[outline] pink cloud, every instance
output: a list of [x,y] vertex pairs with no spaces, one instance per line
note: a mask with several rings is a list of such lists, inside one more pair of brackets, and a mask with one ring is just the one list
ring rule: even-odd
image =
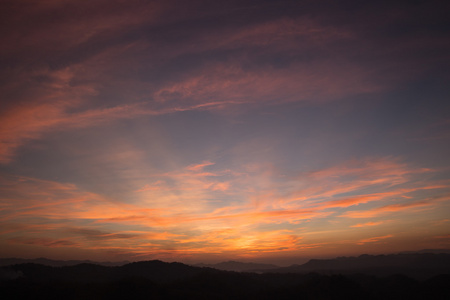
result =
[[[112,5],[106,1],[99,1],[81,2],[75,1],[46,1],[30,2],[25,5],[12,5],[8,8],[10,13],[5,16],[10,28],[3,37],[7,42],[0,53],[7,55],[14,51],[21,54],[24,52],[34,56],[33,51],[29,51],[30,47],[35,52],[46,51],[50,52],[59,51],[68,51],[73,48],[90,42],[94,37],[109,35],[113,32],[117,33],[144,24],[151,24],[160,21],[166,6],[162,1],[154,1],[139,5],[125,5],[118,3]],[[50,15],[49,19],[43,19],[41,15]],[[33,26],[29,25],[28,21],[32,21]]]
[[[128,105],[120,105],[108,108],[90,109],[75,113],[69,112],[73,109],[80,106],[84,101],[80,99],[84,96],[82,95],[76,96],[72,95],[73,90],[77,93],[77,88],[64,88],[66,92],[57,92],[49,90],[42,101],[28,102],[23,105],[14,107],[3,113],[0,125],[0,163],[9,163],[14,159],[14,155],[17,149],[29,141],[41,138],[47,133],[55,131],[65,131],[101,125],[121,119],[127,119],[142,116],[148,116],[175,113],[181,111],[212,108],[217,107],[217,103],[209,105],[199,105],[179,107],[177,106],[164,108],[158,110],[150,108],[148,103],[136,103]],[[55,97],[67,98],[63,101],[48,99]],[[80,90],[86,90],[82,86]]]
[[[244,70],[237,64],[233,65],[212,63],[188,77],[158,85],[143,84],[138,87],[136,82],[124,82],[123,76],[117,77],[123,68],[130,68],[130,64],[138,66],[142,63],[131,59],[128,54],[138,50],[141,59],[147,59],[142,48],[146,49],[154,47],[142,41],[134,41],[129,44],[101,48],[79,62],[71,63],[67,67],[52,70],[44,65],[28,70],[17,72],[7,85],[6,92],[21,90],[27,87],[23,99],[13,99],[22,105],[5,110],[0,128],[0,163],[12,162],[16,149],[31,140],[41,138],[51,130],[58,131],[89,127],[125,118],[166,114],[194,110],[222,111],[237,105],[268,103],[272,104],[296,101],[312,101],[337,98],[343,95],[368,92],[380,89],[375,85],[364,82],[365,70],[355,65],[346,66],[344,75],[341,67],[327,62],[315,63],[311,67],[301,64],[293,65],[286,69]],[[35,3],[22,10],[15,9],[15,22],[22,29],[23,20],[33,19],[47,10],[62,13],[67,17],[54,22],[39,22],[35,27],[26,29],[27,34],[19,39],[14,36],[18,33],[11,32],[4,44],[11,47],[2,48],[5,54],[17,53],[31,48],[46,52],[51,50],[64,52],[89,43],[98,36],[111,38],[111,32],[123,32],[145,25],[166,23],[166,5],[160,1],[128,7],[124,10],[118,8],[122,5],[105,8],[95,4],[43,4]],[[201,53],[206,51],[264,43],[258,46],[272,45],[278,47],[280,40],[284,43],[293,37],[306,37],[310,46],[352,36],[348,32],[320,25],[309,19],[281,19],[266,23],[249,25],[236,31],[225,31],[218,35],[207,31],[192,38],[203,42],[191,43],[194,47],[171,47],[170,51],[159,51],[157,55],[171,59],[187,52]],[[117,106],[85,109],[94,98],[96,104],[101,101],[97,98],[105,85],[121,86],[121,90],[129,91],[125,98],[139,99]],[[68,8],[83,11],[83,22],[66,14]],[[37,78],[45,78],[44,83]],[[90,82],[85,85],[78,82]],[[72,113],[75,109],[81,112]]]
[[340,66],[334,66],[329,62],[306,67],[302,65],[292,65],[286,69],[270,69],[252,71],[244,70],[239,65],[225,65],[217,64],[206,67],[198,74],[176,83],[161,88],[154,93],[154,98],[161,103],[169,103],[173,101],[181,101],[191,103],[210,103],[211,101],[220,103],[224,100],[242,104],[246,103],[251,104],[276,103],[304,101],[321,101],[338,98],[344,95],[372,92],[379,89],[380,87],[362,82],[355,85],[355,81],[361,81],[365,76],[364,71],[356,66],[347,66],[344,77]]
[[[334,27],[330,27],[322,25],[308,18],[299,18],[295,19],[289,18],[284,18],[273,21],[259,24],[246,27],[239,31],[231,33],[227,36],[221,37],[218,47],[236,47],[244,45],[263,46],[271,46],[276,48],[283,47],[295,48],[302,47],[315,47],[338,40],[346,40],[354,38],[354,34],[350,31]],[[294,42],[296,38],[303,38],[302,42]],[[305,39],[309,43],[304,43]]]

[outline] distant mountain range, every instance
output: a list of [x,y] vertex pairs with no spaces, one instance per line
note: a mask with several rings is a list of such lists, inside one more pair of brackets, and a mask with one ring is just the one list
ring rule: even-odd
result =
[[[340,257],[333,259],[314,259],[302,265],[294,265],[285,268],[261,269],[257,272],[230,272],[207,267],[190,266],[182,263],[169,263],[156,260],[130,263],[119,266],[107,266],[89,263],[61,266],[52,266],[35,263],[37,261],[55,264],[61,264],[57,261],[38,259],[33,262],[15,264],[18,260],[1,260],[14,263],[0,268],[0,288],[2,299],[159,299],[283,299],[384,299],[409,299],[450,299],[450,254],[415,253],[411,254],[379,255],[363,255],[356,257]],[[266,268],[272,265],[232,262],[225,262],[214,266],[229,268],[233,267],[242,270],[260,266]]]
[[[55,260],[44,258],[29,259],[17,258],[0,258],[0,266],[7,266],[12,265],[29,263],[38,264],[46,266],[58,267],[69,266],[73,266],[81,264],[93,264],[103,266],[108,266],[112,267],[117,266],[121,266],[132,263],[128,261],[114,262],[99,262],[87,260]],[[228,261],[215,264],[207,264],[201,263],[193,265],[195,267],[214,268],[213,269],[228,271],[249,272],[279,268],[279,266],[271,264],[250,263],[246,263],[234,261]]]
[[387,276],[397,274],[403,274],[418,279],[424,279],[439,274],[450,274],[450,254],[442,253],[438,254],[430,253],[413,253],[409,254],[371,255],[366,254],[356,257],[340,257],[332,259],[313,259],[302,265],[294,265],[287,267],[268,270],[264,270],[264,272],[281,273],[305,273],[316,272],[322,274],[361,274],[381,276]]
[[118,278],[123,274],[135,276],[143,276],[147,278],[171,278],[175,276],[170,274],[175,273],[186,274],[197,273],[205,269],[227,271],[263,273],[296,273],[305,274],[313,272],[326,275],[339,274],[362,274],[382,276],[387,276],[397,274],[403,274],[418,279],[428,278],[440,274],[450,274],[450,254],[444,253],[423,253],[419,252],[413,253],[406,253],[383,255],[361,255],[357,257],[339,257],[332,259],[312,259],[301,265],[292,265],[288,267],[280,267],[270,264],[248,263],[229,261],[216,264],[198,264],[191,266],[180,263],[166,263],[159,261],[145,261],[132,263],[126,262],[98,262],[74,260],[62,261],[42,258],[32,259],[4,258],[0,260],[0,266],[19,266],[13,269],[20,269],[26,265],[29,271],[38,267],[29,267],[39,265],[53,267],[59,267],[61,277],[65,271],[69,273],[75,270],[77,274],[94,270],[106,278]]
[[425,250],[402,252],[397,254],[379,255],[369,255],[365,254],[357,257],[339,257],[331,259],[311,259],[306,263],[301,265],[295,264],[288,267],[280,267],[270,264],[245,263],[234,261],[230,261],[213,264],[205,264],[201,263],[193,266],[206,267],[227,271],[267,273],[306,273],[315,272],[323,274],[351,274],[358,273],[383,276],[395,274],[403,274],[420,279],[431,277],[435,274],[450,273],[450,249],[423,249]]
[[401,254],[426,254],[430,253],[437,254],[441,254],[443,253],[450,254],[450,249],[422,249],[424,250],[412,251],[405,251],[398,253]]
[[57,267],[68,266],[72,266],[80,264],[94,264],[104,266],[121,266],[130,263],[129,261],[115,262],[98,262],[87,260],[55,260],[44,258],[29,259],[17,258],[0,258],[0,267],[5,266],[19,264],[30,263],[39,264],[47,266]]
[[[34,281],[41,282],[65,281],[66,282],[110,282],[130,278],[143,278],[157,282],[168,282],[179,279],[191,277],[203,271],[203,268],[194,267],[179,263],[168,263],[157,260],[145,261],[131,263],[120,266],[104,266],[96,264],[84,263],[68,266],[51,266],[34,263],[26,263],[0,267],[0,279],[15,279],[21,277]],[[220,272],[218,270],[210,269],[216,272]]]
[[274,269],[278,268],[280,267],[272,264],[247,263],[240,262],[234,261],[226,261],[228,262],[223,262],[215,264],[206,264],[200,263],[193,266],[200,267],[207,267],[226,271],[249,272],[258,272],[260,271]]
[[295,264],[288,267],[279,267],[269,264],[244,263],[233,261],[224,262],[216,264],[196,264],[197,267],[206,267],[228,271],[266,273],[296,273],[305,274],[313,272],[330,275],[333,274],[363,274],[381,276],[387,276],[397,274],[403,274],[418,279],[423,279],[431,277],[438,274],[450,274],[450,251],[446,250],[423,250],[414,252],[405,252],[397,254],[381,255],[369,255],[365,254],[357,257],[339,257],[332,259],[311,259],[307,263],[300,265]]

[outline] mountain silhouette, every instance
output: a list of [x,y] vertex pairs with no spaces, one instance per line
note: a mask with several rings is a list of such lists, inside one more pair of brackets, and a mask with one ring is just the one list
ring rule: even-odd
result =
[[168,263],[157,260],[152,261],[144,261],[131,263],[121,266],[110,267],[89,263],[82,263],[77,265],[71,266],[54,267],[33,263],[17,264],[0,268],[6,274],[21,274],[23,278],[35,281],[60,281],[83,282],[106,282],[128,278],[140,278],[154,281],[155,282],[167,282],[179,279],[184,279],[198,274],[208,268],[200,268],[187,265],[180,263]]
[[302,265],[293,265],[288,267],[266,270],[262,270],[263,272],[284,273],[302,273],[317,272],[323,274],[353,274],[357,273],[381,276],[387,276],[397,274],[402,274],[419,279],[425,279],[440,274],[446,274],[450,273],[450,254],[440,253],[441,254],[427,253],[413,253],[409,254],[371,255],[364,254],[357,257],[340,257],[333,259],[313,259]]
[[206,264],[200,263],[193,266],[202,267],[207,267],[225,271],[248,272],[254,272],[263,270],[274,269],[278,268],[280,267],[272,264],[246,263],[234,261],[226,261],[228,262],[223,262],[215,264]]
[[[378,256],[364,255],[357,257],[343,257],[330,260],[312,260],[304,265],[273,269],[278,272],[260,273],[238,272],[224,271],[206,267],[198,267],[177,263],[169,263],[156,260],[131,263],[120,266],[104,266],[96,264],[84,263],[72,266],[60,266],[54,267],[34,263],[16,264],[0,267],[0,292],[3,299],[144,299],[295,299],[450,299],[450,273],[448,267],[448,255],[441,256],[433,254],[416,254],[412,256],[405,254],[396,255]],[[413,268],[426,266],[434,271],[441,270],[445,272],[427,279],[418,279],[410,277],[403,273],[379,277],[359,271],[376,269],[378,264],[383,267],[388,265],[399,270],[406,265]],[[338,274],[337,272],[344,269],[349,272]]]
[[19,258],[0,258],[0,266],[5,266],[17,264],[31,263],[44,265],[49,266],[57,267],[64,266],[72,266],[84,263],[90,264],[94,264],[106,266],[121,266],[130,263],[129,261],[115,262],[98,262],[87,260],[55,260],[44,258],[27,259]]

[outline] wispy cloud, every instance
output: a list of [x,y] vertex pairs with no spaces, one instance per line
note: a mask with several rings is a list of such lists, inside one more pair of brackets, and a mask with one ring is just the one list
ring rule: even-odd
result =
[[120,233],[112,233],[99,230],[83,228],[73,228],[68,230],[68,232],[73,234],[80,235],[84,237],[89,240],[106,240],[127,239],[136,238],[137,236],[136,234]]
[[[311,101],[316,102],[339,98],[345,95],[373,92],[381,88],[377,86],[363,83],[354,85],[355,81],[362,80],[364,76],[363,71],[356,66],[346,68],[347,75],[342,77],[342,71],[339,66],[332,66],[319,64],[307,67],[303,65],[293,65],[285,69],[277,69],[270,67],[264,70],[256,70],[252,71],[244,70],[239,66],[234,66],[217,64],[208,67],[200,71],[198,76],[188,78],[180,82],[162,88],[156,92],[154,97],[158,102],[169,103],[173,101],[180,101],[198,103],[220,103],[225,99],[231,100],[230,104],[279,104],[284,102]],[[328,88],[323,89],[324,85]]]
[[350,226],[351,227],[355,227],[357,228],[362,227],[375,226],[386,223],[386,221],[378,221],[376,222],[372,222],[360,223]]
[[[237,55],[237,64],[219,63],[214,59],[193,70],[185,70],[189,77],[174,75],[175,80],[162,81],[157,84],[125,80],[122,75],[126,66],[138,68],[142,63],[132,57],[136,57],[154,62],[145,54],[150,49],[157,60],[166,62],[188,54],[197,55],[210,51],[220,52],[229,49],[243,49],[248,46],[263,47],[272,56],[301,47],[322,47],[333,40],[350,38],[351,32],[321,25],[310,19],[283,19],[248,25],[231,31],[190,33],[192,43],[177,44],[177,38],[166,42],[173,46],[162,51],[140,35],[130,39],[125,37],[131,30],[151,28],[156,25],[164,28],[167,5],[157,2],[146,4],[138,3],[124,11],[119,4],[105,11],[99,7],[101,2],[94,4],[63,5],[55,4],[34,4],[21,11],[14,7],[18,19],[37,18],[42,12],[66,13],[68,8],[83,11],[84,19],[82,23],[71,17],[57,22],[58,28],[51,22],[44,22],[33,28],[21,39],[14,38],[14,31],[5,37],[5,43],[4,54],[8,56],[34,57],[40,61],[39,53],[55,52],[56,62],[50,59],[31,68],[25,63],[16,66],[16,71],[2,88],[7,96],[22,90],[21,97],[8,100],[9,106],[3,111],[0,129],[0,162],[5,163],[11,162],[17,149],[31,140],[41,138],[53,130],[61,131],[88,127],[137,116],[153,116],[195,110],[220,111],[236,105],[250,104],[255,105],[302,101],[320,101],[379,90],[380,86],[365,79],[368,75],[363,67],[348,64],[344,70],[331,62],[291,63],[282,69],[272,66],[244,69],[241,63],[243,54]],[[104,101],[105,86],[120,93],[127,92],[120,104],[111,104]],[[299,41],[292,45],[288,41],[298,37],[307,41]],[[19,22],[16,27],[19,32],[24,24]],[[119,38],[111,32],[119,32]],[[61,57],[61,53],[67,53],[67,57]],[[37,50],[30,54],[31,47]],[[79,52],[86,53],[80,57]],[[105,42],[100,44],[97,39]]]
[[407,211],[411,211],[419,209],[435,208],[438,202],[442,202],[449,201],[450,199],[448,195],[435,198],[431,198],[419,201],[413,201],[405,203],[400,203],[369,209],[362,211],[349,211],[343,214],[342,217],[357,218],[368,218],[386,214]]
[[[352,162],[340,178],[337,170],[321,171],[320,180],[316,181],[318,172],[308,173],[307,188],[301,200],[283,199],[272,189],[278,184],[284,187],[296,181],[276,183],[276,173],[264,173],[270,179],[268,192],[264,194],[248,188],[254,179],[247,173],[220,169],[215,163],[206,160],[197,164],[190,164],[176,171],[156,174],[151,177],[154,181],[130,193],[153,200],[150,209],[143,200],[134,203],[112,200],[97,194],[85,191],[73,184],[67,184],[33,178],[8,176],[3,178],[0,218],[5,229],[2,233],[10,242],[23,243],[37,243],[51,247],[71,245],[45,240],[50,235],[65,235],[67,241],[81,247],[122,250],[134,247],[137,253],[144,253],[150,239],[153,253],[174,253],[183,249],[191,253],[222,252],[244,250],[249,254],[279,251],[294,251],[318,243],[310,240],[311,235],[306,239],[298,238],[310,224],[332,221],[335,218],[372,218],[387,213],[396,213],[398,218],[410,209],[434,207],[447,201],[445,197],[429,198],[420,201],[420,193],[449,188],[443,182],[416,186],[414,176],[430,172],[426,170],[419,171],[401,164],[401,172],[395,172],[400,164],[390,163],[391,168],[381,168],[371,163],[362,168],[351,169]],[[235,203],[210,201],[223,193],[241,197]],[[356,228],[380,225],[386,221],[376,220],[350,226]],[[361,238],[357,243],[361,244],[371,243],[391,236]],[[383,177],[396,177],[401,184],[393,185]],[[399,199],[403,202],[376,207],[380,203],[388,203]],[[374,188],[384,192],[368,193],[368,188]],[[34,240],[31,234],[41,236],[44,240]],[[278,226],[292,229],[272,230]],[[365,204],[364,210],[352,210]],[[255,197],[264,199],[263,203],[255,201]],[[27,224],[26,228],[13,224]],[[152,199],[163,199],[159,204]],[[346,192],[356,196],[345,197]],[[191,201],[195,201],[195,207],[191,207]],[[258,226],[266,229],[257,231]],[[411,199],[401,197],[407,194]],[[294,194],[299,195],[299,191],[294,190]],[[353,182],[355,176],[360,179]]]
[[14,238],[7,240],[10,243],[14,243],[30,245],[34,245],[48,247],[52,248],[65,247],[71,247],[78,246],[77,244],[71,241],[65,240],[54,239],[46,238]]
[[203,169],[208,166],[214,165],[214,163],[207,161],[206,161],[199,164],[189,165],[191,166],[186,167],[187,170],[192,171],[198,171]]
[[382,241],[386,239],[391,238],[394,236],[390,234],[389,235],[374,237],[369,238],[360,240],[356,243],[359,245],[363,245],[367,243],[376,243],[380,241]]
[[[308,248],[391,243],[403,233],[394,231],[386,235],[383,224],[404,225],[411,213],[422,213],[421,222],[428,225],[429,235],[442,236],[450,186],[443,145],[448,132],[445,71],[449,50],[447,32],[435,28],[441,17],[432,3],[416,4],[390,8],[367,2],[349,12],[338,7],[324,10],[312,2],[300,5],[291,0],[280,4],[195,1],[178,9],[183,1],[74,1],[1,1],[2,22],[9,25],[1,34],[0,173],[0,244],[15,248],[69,248],[137,257],[200,255],[297,253]],[[345,242],[330,242],[336,236]],[[426,135],[428,144],[418,143]]]

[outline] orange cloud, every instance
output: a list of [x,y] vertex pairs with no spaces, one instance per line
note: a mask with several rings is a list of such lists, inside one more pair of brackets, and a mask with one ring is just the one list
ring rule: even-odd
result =
[[372,222],[360,223],[355,225],[349,226],[352,227],[357,227],[355,228],[361,227],[374,226],[379,225],[385,223],[384,221],[379,221],[377,222]]
[[[214,109],[223,104],[216,103],[212,103],[208,105],[190,105],[167,107],[160,109],[154,109],[149,107],[149,103],[137,103],[126,105],[119,105],[114,107],[97,109],[91,109],[76,113],[72,113],[69,111],[83,103],[82,97],[93,93],[92,89],[87,89],[84,87],[71,87],[65,88],[61,87],[64,91],[57,91],[49,90],[45,92],[44,100],[27,103],[26,106],[17,106],[1,114],[2,120],[0,124],[0,163],[8,163],[12,161],[17,148],[27,143],[28,141],[41,138],[45,134],[54,131],[58,131],[71,130],[99,125],[118,120],[142,116],[153,116],[200,109]],[[67,99],[65,101],[53,100],[55,97]],[[198,165],[199,169],[208,165]]]
[[394,204],[376,208],[364,211],[349,211],[342,215],[342,217],[357,218],[367,218],[377,216],[381,214],[396,212],[408,210],[418,208],[424,208],[434,206],[437,202],[449,200],[448,196],[444,196],[438,198],[412,202]]
[[209,161],[205,161],[200,164],[191,165],[185,168],[189,171],[200,171],[204,169],[205,167],[209,166],[214,165],[214,163]]
[[360,204],[379,200],[385,198],[390,193],[379,193],[381,194],[362,195],[364,196],[353,197],[342,199],[329,201],[322,203],[318,206],[320,209],[324,209],[340,207],[347,207]]
[[[168,172],[151,176],[152,182],[137,190],[130,189],[130,195],[136,196],[138,200],[128,204],[93,193],[81,190],[75,185],[24,177],[4,176],[1,180],[0,218],[4,240],[25,241],[50,247],[57,247],[50,241],[36,241],[31,239],[64,236],[64,239],[54,238],[55,242],[61,240],[72,242],[74,247],[110,251],[125,252],[144,257],[150,253],[164,257],[205,253],[244,253],[250,257],[259,253],[293,252],[319,246],[321,241],[304,241],[301,236],[311,237],[316,225],[325,222],[331,222],[339,211],[358,205],[366,207],[380,201],[387,201],[406,194],[418,200],[416,193],[448,187],[442,182],[392,186],[388,183],[374,185],[380,192],[371,194],[356,195],[361,191],[367,192],[374,182],[379,182],[376,177],[348,183],[327,178],[305,181],[309,186],[306,190],[302,190],[305,200],[292,201],[291,194],[284,197],[278,192],[273,178],[277,173],[258,170],[253,173],[243,173],[229,170],[221,171],[214,165],[214,172],[204,172],[204,167],[213,166],[213,162],[205,161],[199,164],[193,164]],[[446,201],[444,196],[414,202],[391,204],[363,211],[348,211],[340,214],[347,217],[356,215],[375,216],[382,213],[395,212],[421,207]],[[215,195],[224,195],[239,197],[236,201],[219,203],[207,202]],[[378,236],[374,238],[358,240],[357,244],[373,243],[387,236]],[[356,224],[351,227],[375,226],[383,223],[379,221]],[[338,197],[343,190],[350,190],[357,196]],[[289,180],[280,183],[280,189],[299,181]],[[280,226],[293,229],[288,231],[269,230]],[[323,233],[320,238],[333,233],[317,230]],[[161,205],[155,205],[155,200],[161,200]],[[148,205],[144,200],[147,196],[150,200]],[[44,220],[48,226],[39,225]],[[194,208],[189,201],[196,201]],[[28,226],[16,227],[18,223]],[[410,176],[405,172],[405,180]],[[302,192],[293,191],[298,195]]]
[[410,168],[406,163],[399,163],[396,159],[388,158],[373,158],[375,159],[355,160],[347,162],[345,164],[318,171],[310,173],[310,176],[314,178],[324,179],[325,178],[336,178],[348,176],[356,177],[357,179],[362,181],[367,180],[372,184],[384,183],[390,180],[392,184],[396,184],[404,182],[406,176],[418,173],[424,173],[434,171],[427,168],[415,168],[417,169]]
[[[448,188],[448,186],[442,185],[432,185],[428,186],[423,186],[406,189],[405,188],[395,189],[391,191],[383,193],[379,193],[347,198],[335,200],[327,201],[319,204],[317,207],[323,209],[339,207],[347,207],[375,201],[379,201],[391,197],[396,196],[400,196],[407,199],[411,199],[413,197],[404,197],[403,193],[404,194],[415,192],[423,190],[438,189],[443,189]],[[394,210],[396,205],[391,205],[390,209]],[[409,205],[404,203],[404,205],[400,205],[401,207]]]
[[231,182],[219,182],[221,183],[216,183],[212,185],[211,189],[214,191],[225,191],[229,189],[231,184],[229,183]]
[[448,235],[435,236],[434,238],[439,239],[450,239],[450,234],[446,234]]
[[368,159],[356,161],[351,161],[341,165],[301,175],[295,178],[294,184],[305,183],[299,187],[293,190],[292,194],[288,197],[278,198],[279,202],[285,204],[301,202],[303,205],[316,206],[319,199],[333,198],[341,194],[350,193],[355,194],[360,193],[360,190],[370,188],[380,191],[382,189],[387,192],[369,194],[349,197],[341,200],[337,199],[323,202],[323,205],[336,205],[336,207],[345,207],[351,205],[379,200],[399,194],[404,194],[411,193],[418,190],[445,188],[449,186],[447,182],[440,184],[432,184],[414,187],[400,188],[399,185],[406,183],[414,176],[418,174],[425,174],[433,171],[425,168],[412,168],[405,164],[399,163],[396,159],[388,158],[380,158],[378,159]]
[[393,237],[394,236],[390,234],[388,235],[375,237],[359,240],[357,243],[357,245],[362,245],[368,243],[375,243],[380,241],[386,239]]
[[160,180],[159,180],[154,183],[150,185],[148,184],[147,184],[143,187],[135,191],[138,192],[155,191],[161,190],[166,188],[163,185],[166,183],[164,182]]
[[440,220],[432,221],[432,224],[436,226],[446,225],[446,224],[450,222],[450,219],[442,219]]

